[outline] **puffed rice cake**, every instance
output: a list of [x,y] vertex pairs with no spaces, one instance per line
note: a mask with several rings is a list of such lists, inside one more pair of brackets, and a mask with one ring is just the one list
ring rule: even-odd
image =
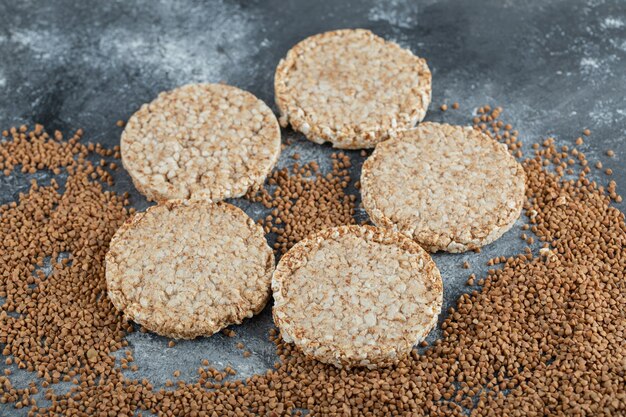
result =
[[436,324],[442,304],[443,290],[440,273],[428,253],[406,236],[382,228],[352,225],[326,229],[298,242],[280,261],[271,280],[274,300],[273,317],[285,341],[295,343],[304,353],[324,362],[340,367],[363,367],[374,368],[395,363],[408,355],[414,345],[421,341]]
[[271,276],[274,269],[274,255],[266,241],[262,228],[238,208],[225,202],[214,203],[204,200],[169,200],[134,216],[118,230],[111,241],[106,258],[106,279],[109,297],[116,308],[124,313],[126,317],[152,331],[165,336],[186,339],[211,335],[231,324],[237,324],[261,311],[270,297]]
[[294,130],[300,131],[310,140],[317,143],[331,142],[334,147],[346,149],[372,148],[378,143],[391,137],[399,130],[410,128],[423,119],[431,99],[431,73],[424,59],[418,57],[395,43],[387,41],[364,29],[344,29],[318,34],[305,39],[294,46],[280,62],[275,72],[275,99],[281,115],[279,121],[284,128],[290,123]]
[[277,162],[281,147],[280,128],[275,116],[267,105],[250,93],[231,86],[220,84],[190,84],[160,94],[153,102],[144,105],[129,119],[121,138],[121,149],[123,165],[129,173],[136,188],[150,200],[159,201],[170,199],[208,199],[214,201],[243,196],[249,189],[261,184]]
[[404,233],[431,252],[440,251],[461,252],[478,248],[496,240],[512,227],[521,212],[525,196],[525,174],[523,168],[508,151],[505,145],[498,142],[474,128],[426,122],[414,129],[399,133],[397,137],[379,145],[363,165],[361,177],[361,188],[363,205],[374,224]]

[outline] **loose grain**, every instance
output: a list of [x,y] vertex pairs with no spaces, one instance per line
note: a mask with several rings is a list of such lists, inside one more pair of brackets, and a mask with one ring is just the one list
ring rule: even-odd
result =
[[[500,106],[493,109],[489,106],[484,106],[477,109],[478,116],[473,118],[473,127],[479,130],[494,139],[507,145],[510,152],[519,159],[522,155],[522,143],[518,137],[518,131],[512,129],[512,125],[508,123],[505,124],[500,118],[503,110]],[[539,148],[540,144],[536,143],[532,145],[533,150]]]
[[[270,331],[281,359],[275,369],[239,381],[217,369],[206,369],[195,382],[170,384],[168,390],[156,388],[150,381],[124,378],[110,353],[126,344],[122,336],[131,329],[106,299],[97,297],[105,289],[102,262],[109,238],[126,216],[123,197],[103,191],[85,157],[91,152],[75,136],[65,141],[15,128],[6,131],[7,140],[0,143],[0,161],[9,172],[25,163],[29,168],[71,171],[64,192],[55,182],[45,186],[35,184],[15,202],[0,207],[0,295],[7,300],[0,308],[0,339],[6,356],[43,380],[45,407],[36,404],[37,386],[15,387],[7,376],[0,376],[0,403],[30,410],[30,415],[138,415],[146,411],[161,416],[202,415],[214,416],[303,415],[303,408],[318,416],[399,416],[532,415],[613,416],[626,414],[623,367],[626,324],[624,317],[626,240],[625,215],[609,203],[617,191],[614,181],[604,189],[579,170],[571,180],[558,171],[563,152],[575,159],[574,150],[562,151],[551,141],[533,148],[535,154],[522,163],[528,180],[526,210],[531,230],[543,244],[543,252],[535,256],[529,248],[481,277],[469,277],[481,290],[462,295],[441,325],[442,336],[419,355],[417,351],[394,367],[374,370],[341,370],[308,359]],[[77,383],[69,393],[58,393],[53,383],[74,372]],[[53,272],[46,279],[38,266],[56,252],[62,257],[52,256]],[[94,366],[86,358],[87,351],[93,347],[99,358]],[[492,114],[486,105],[478,115]]]
[[324,174],[316,162],[308,162],[301,166],[296,163],[291,169],[285,168],[273,172],[268,179],[269,188],[262,188],[246,195],[252,201],[262,203],[265,207],[272,210],[270,215],[260,221],[266,233],[276,233],[276,242],[273,249],[279,254],[283,254],[299,241],[311,234],[325,228],[356,223],[354,217],[356,196],[348,193],[347,188],[351,181],[349,170],[352,164],[349,157],[342,152],[331,154],[332,167],[330,173]]
[[237,334],[234,330],[230,329],[227,328],[227,329],[222,330],[222,333],[226,336],[230,338],[236,337],[237,335]]
[[[96,167],[88,158],[94,154],[111,155],[99,145],[80,143],[81,130],[66,140],[58,131],[52,137],[38,124],[30,133],[25,126],[10,129],[7,139],[0,144],[0,162],[7,176],[20,167],[21,172],[34,172],[45,169],[60,174],[68,174],[62,189],[60,179],[53,178],[46,186],[32,179],[30,190],[20,194],[18,201],[0,206],[0,252],[1,262],[0,294],[6,301],[0,308],[0,340],[4,355],[10,355],[19,368],[32,372],[47,385],[79,375],[84,384],[93,384],[97,375],[107,377],[119,372],[113,370],[115,358],[110,354],[128,344],[123,338],[132,328],[115,310],[105,295],[103,259],[107,249],[109,239],[128,214],[124,206],[128,198],[103,189],[102,184],[112,185],[112,178],[106,168]],[[0,395],[7,403],[16,398],[5,383]],[[28,403],[21,400],[22,407]]]

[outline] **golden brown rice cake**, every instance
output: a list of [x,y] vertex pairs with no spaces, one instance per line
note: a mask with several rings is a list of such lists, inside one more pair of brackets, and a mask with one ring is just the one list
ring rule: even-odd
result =
[[370,368],[392,364],[409,354],[413,346],[422,340],[436,324],[442,303],[442,281],[435,263],[421,247],[403,235],[387,230],[370,226],[343,226],[324,230],[296,244],[280,261],[272,280],[274,303],[273,314],[275,322],[285,340],[294,343],[307,354],[321,361],[341,367],[364,366]]
[[429,251],[461,252],[477,248],[492,242],[510,229],[520,215],[525,195],[525,176],[523,168],[508,151],[505,145],[497,142],[483,133],[473,128],[426,122],[416,128],[399,134],[396,138],[379,145],[363,166],[361,178],[363,205],[375,225],[399,231],[409,236]]
[[396,131],[412,127],[423,119],[431,99],[431,74],[425,60],[416,56],[392,42],[386,41],[365,29],[345,29],[315,35],[305,39],[293,47],[279,64],[275,74],[275,92],[276,102],[281,114],[280,122],[283,127],[290,123],[294,130],[300,131],[310,140],[317,143],[331,142],[334,147],[347,149],[370,148],[394,135]]
[[261,184],[274,166],[280,153],[280,128],[274,115],[267,105],[250,93],[231,86],[220,84],[190,84],[161,94],[151,103],[143,105],[128,121],[121,138],[121,149],[123,163],[137,189],[151,201],[160,201],[170,199],[207,199],[216,201],[244,195],[250,188]]
[[106,258],[106,278],[109,296],[114,305],[129,318],[148,329],[164,336],[179,338],[191,338],[210,335],[231,324],[241,323],[243,319],[261,311],[269,299],[271,277],[274,267],[274,256],[266,241],[261,227],[238,208],[226,203],[213,203],[202,200],[170,200],[137,214],[120,228],[113,237]]

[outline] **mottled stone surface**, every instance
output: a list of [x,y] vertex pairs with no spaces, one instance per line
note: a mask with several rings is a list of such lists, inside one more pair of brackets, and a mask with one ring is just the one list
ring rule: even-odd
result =
[[[558,0],[523,2],[509,0],[443,1],[281,1],[148,1],[0,1],[0,129],[23,123],[44,123],[49,130],[85,128],[86,139],[110,145],[118,144],[121,131],[114,123],[119,119],[126,120],[143,103],[152,100],[158,92],[191,82],[226,82],[251,91],[273,107],[273,74],[278,61],[293,44],[309,35],[336,28],[365,27],[426,57],[433,73],[433,102],[425,120],[467,124],[476,107],[486,103],[505,107],[503,118],[515,126],[526,144],[553,135],[559,144],[570,145],[586,126],[594,132],[580,148],[594,165],[596,160],[613,169],[619,192],[626,193],[626,95],[626,3],[619,0]],[[202,358],[218,366],[232,365],[242,378],[269,369],[276,360],[273,347],[267,340],[267,331],[272,325],[269,310],[235,328],[237,338],[219,336],[180,343],[169,349],[165,338],[136,332],[128,337],[141,370],[128,376],[147,377],[160,389],[176,368],[182,370],[181,379],[194,380]],[[489,257],[516,254],[524,248],[516,226],[501,239],[485,248],[481,254],[435,255],[444,280],[445,302],[440,322],[461,293],[473,290],[464,284],[470,272],[484,277]],[[291,165],[290,155],[299,151],[302,161],[316,160],[327,169],[331,147],[312,144],[287,129],[282,136],[295,138],[295,144],[284,152],[278,166]],[[10,177],[0,176],[0,203],[11,201],[29,186],[25,176],[13,173]],[[149,205],[134,189],[127,174],[118,169],[115,190],[131,192],[133,205],[140,210]],[[25,386],[35,375],[14,369],[12,379],[16,386]],[[263,214],[259,206],[238,199],[235,202],[256,218]],[[438,111],[439,104],[459,101],[461,109],[444,113]],[[348,152],[356,163],[353,175],[357,178],[363,158],[356,152]],[[254,353],[245,360],[235,345],[241,341]],[[25,415],[5,406],[0,404],[0,415]],[[593,178],[605,184],[609,178],[593,168]],[[605,157],[606,149],[614,149],[616,158]],[[428,340],[435,340],[441,334],[434,330]],[[470,269],[462,269],[464,260],[471,264]]]

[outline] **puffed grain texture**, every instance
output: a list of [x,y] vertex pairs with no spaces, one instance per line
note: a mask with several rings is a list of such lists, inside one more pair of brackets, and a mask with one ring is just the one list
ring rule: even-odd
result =
[[436,324],[441,307],[443,291],[440,273],[430,256],[417,244],[403,235],[376,227],[350,225],[323,230],[296,244],[280,261],[272,279],[272,287],[274,299],[273,317],[285,340],[294,343],[306,354],[326,363],[341,367],[364,367],[373,368],[392,364],[407,356],[415,344],[421,341]]
[[150,200],[159,201],[170,199],[208,199],[214,201],[243,196],[249,189],[261,184],[277,162],[280,152],[280,128],[274,115],[267,105],[250,93],[231,86],[220,84],[190,84],[160,94],[153,102],[143,105],[129,120],[120,139],[123,164],[130,175],[136,188]]
[[361,179],[363,206],[376,225],[399,231],[409,236],[429,251],[461,252],[481,247],[494,241],[511,228],[521,213],[525,192],[525,175],[522,167],[508,151],[506,147],[473,128],[426,122],[378,146],[364,164]]
[[191,338],[210,335],[231,324],[237,324],[261,311],[269,299],[271,278],[274,267],[274,256],[266,241],[261,227],[237,207],[223,202],[213,203],[203,200],[171,200],[152,207],[128,220],[115,234],[106,257],[106,279],[109,297],[117,309],[124,312],[125,316],[150,330],[162,335],[177,338]]
[[394,135],[399,130],[410,128],[423,119],[431,99],[431,74],[425,59],[416,56],[392,42],[386,41],[365,29],[346,29],[327,32],[309,37],[295,45],[280,62],[275,73],[275,98],[281,115],[279,120],[283,128],[290,123],[294,130],[300,131],[310,140],[317,143],[331,142],[334,147],[348,149],[370,148]]

